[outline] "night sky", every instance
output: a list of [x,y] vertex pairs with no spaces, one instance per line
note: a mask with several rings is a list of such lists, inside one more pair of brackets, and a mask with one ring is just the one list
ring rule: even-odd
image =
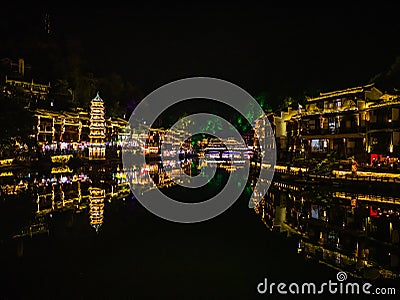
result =
[[[400,33],[399,8],[394,6],[360,5],[333,7],[291,6],[287,4],[276,7],[244,1],[235,4],[213,4],[205,2],[166,4],[132,4],[128,6],[103,6],[97,4],[90,7],[38,7],[21,9],[18,13],[2,12],[1,28],[4,36],[26,36],[41,26],[41,14],[48,11],[51,17],[53,34],[60,40],[75,39],[78,52],[82,55],[88,72],[96,74],[116,72],[142,89],[145,94],[170,81],[191,76],[206,76],[222,78],[237,84],[254,95],[265,92],[275,95],[298,95],[307,91],[338,89],[366,83],[376,74],[387,70],[400,53]],[[1,57],[14,57],[20,55],[17,48],[14,53],[0,47]],[[9,8],[15,12],[19,10]]]

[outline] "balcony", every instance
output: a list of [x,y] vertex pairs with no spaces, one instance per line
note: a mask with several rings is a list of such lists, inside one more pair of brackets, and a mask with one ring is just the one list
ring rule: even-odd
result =
[[369,130],[373,130],[390,129],[396,129],[400,128],[400,120],[395,120],[393,121],[389,120],[385,120],[387,121],[374,122],[370,122],[369,125]]
[[315,135],[331,135],[344,134],[348,134],[365,133],[366,131],[366,127],[357,126],[349,128],[345,127],[342,127],[333,129],[321,128],[313,129],[309,129],[303,128],[301,132],[302,136]]

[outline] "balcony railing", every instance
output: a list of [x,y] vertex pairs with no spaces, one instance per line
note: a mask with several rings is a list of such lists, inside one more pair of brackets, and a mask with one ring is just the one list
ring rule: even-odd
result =
[[354,127],[349,128],[345,127],[342,127],[334,129],[319,128],[317,129],[302,129],[301,133],[306,136],[307,135],[327,135],[331,134],[333,135],[338,134],[357,133],[365,133],[366,131],[366,127],[356,126]]
[[400,128],[400,120],[396,120],[394,121],[390,121],[374,122],[370,122],[369,125],[369,130],[374,130],[387,129],[391,129]]

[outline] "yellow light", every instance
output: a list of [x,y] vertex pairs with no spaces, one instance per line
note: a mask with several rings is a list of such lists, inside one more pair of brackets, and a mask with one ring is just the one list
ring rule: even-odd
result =
[[61,155],[53,156],[51,157],[51,161],[54,163],[64,163],[69,161],[73,156],[72,154],[67,154],[69,155]]
[[4,172],[0,173],[0,177],[6,177],[13,176],[13,174],[10,170],[10,172]]
[[12,163],[14,160],[14,158],[10,158],[12,159],[6,159],[0,160],[0,165],[11,164],[12,164]]
[[53,167],[51,173],[51,174],[68,173],[72,173],[72,170],[68,167],[70,166],[62,166],[60,167]]

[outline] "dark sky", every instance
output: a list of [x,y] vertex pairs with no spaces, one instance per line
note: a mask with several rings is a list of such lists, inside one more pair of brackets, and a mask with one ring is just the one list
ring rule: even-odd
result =
[[333,89],[366,83],[373,75],[387,69],[400,53],[400,21],[398,7],[360,4],[340,7],[293,6],[285,3],[278,7],[245,2],[213,4],[198,1],[193,4],[131,4],[127,6],[104,6],[57,8],[35,8],[33,12],[26,9],[18,14],[7,14],[7,19],[1,22],[8,22],[9,30],[13,32],[29,27],[28,22],[39,22],[35,16],[46,10],[50,11],[54,33],[61,39],[73,38],[80,41],[82,54],[89,70],[95,73],[116,72],[141,87],[146,94],[161,85],[177,79],[192,76],[210,76],[228,80],[255,94],[265,91],[277,94],[294,94],[310,89]]

